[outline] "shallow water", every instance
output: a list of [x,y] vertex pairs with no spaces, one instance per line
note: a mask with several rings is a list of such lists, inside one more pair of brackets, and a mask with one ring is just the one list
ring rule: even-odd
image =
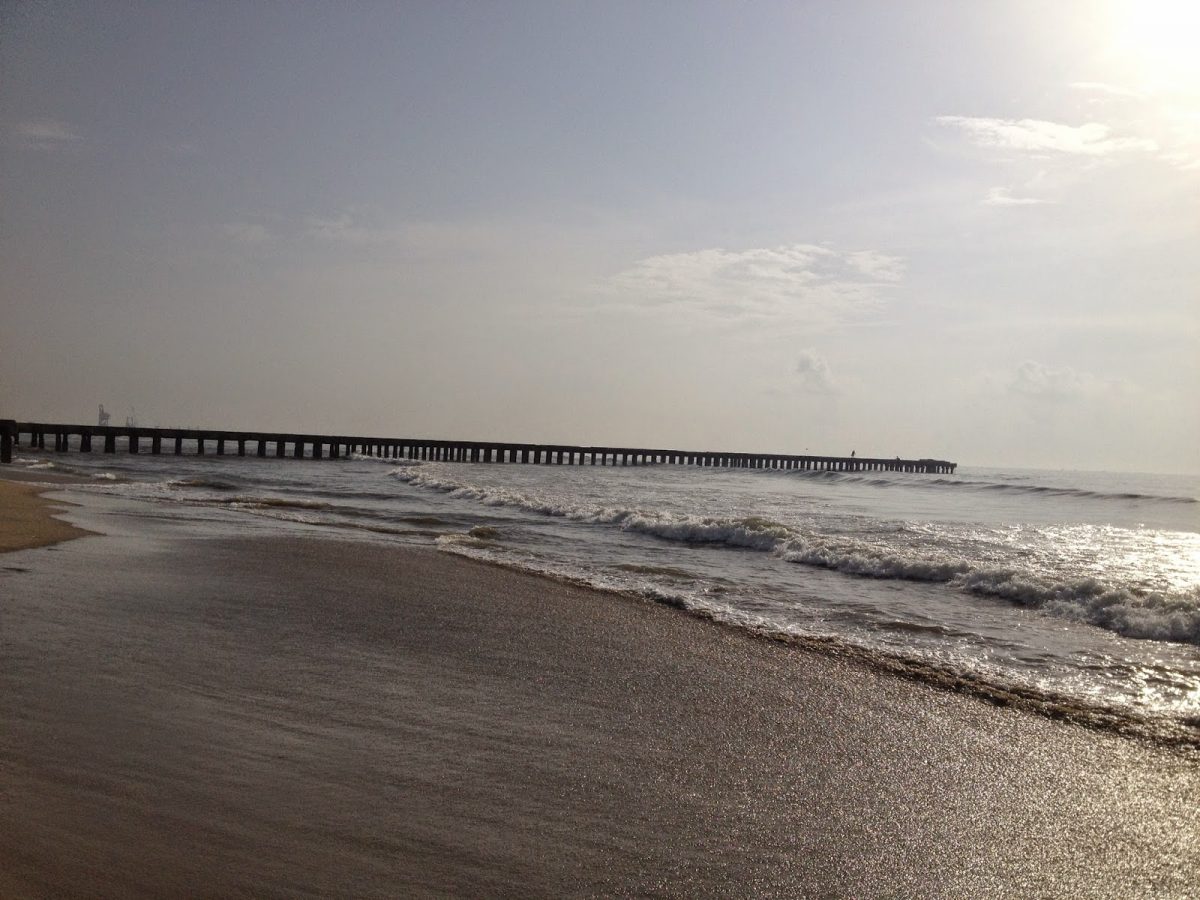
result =
[[1018,695],[1153,735],[1194,740],[1200,720],[1200,489],[1197,479],[1173,476],[960,468],[958,476],[711,469],[664,466],[614,467],[409,462],[363,458],[329,462],[226,457],[23,453],[17,464],[86,474],[92,483],[77,490],[152,504],[157,514],[227,530],[232,522],[280,532],[311,528],[365,540],[430,544],[450,552],[662,600],[738,626],[865,656],[993,696]]

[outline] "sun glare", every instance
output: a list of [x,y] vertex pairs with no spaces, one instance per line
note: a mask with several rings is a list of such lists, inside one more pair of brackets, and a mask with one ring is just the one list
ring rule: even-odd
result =
[[1113,6],[1111,21],[1113,47],[1147,87],[1168,88],[1200,93],[1200,0],[1122,0]]

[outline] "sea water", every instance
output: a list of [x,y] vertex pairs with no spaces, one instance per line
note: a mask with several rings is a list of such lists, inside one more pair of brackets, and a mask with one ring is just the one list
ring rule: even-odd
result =
[[91,482],[70,491],[110,495],[163,516],[227,529],[240,523],[257,531],[314,531],[349,539],[417,544],[674,605],[733,627],[843,655],[946,687],[1172,743],[1200,744],[1200,478],[1180,476],[959,467],[957,476],[703,468],[666,465],[592,466],[422,462],[359,457],[331,461],[21,451],[18,466],[84,474]]

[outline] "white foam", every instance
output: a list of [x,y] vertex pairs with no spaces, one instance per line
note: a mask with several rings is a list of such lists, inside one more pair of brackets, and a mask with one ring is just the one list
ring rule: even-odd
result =
[[785,525],[758,517],[720,518],[617,507],[576,506],[556,498],[527,494],[505,488],[465,484],[432,469],[407,467],[394,470],[391,474],[410,484],[489,506],[510,506],[539,514],[618,528],[681,543],[707,543],[769,553],[788,562],[823,568],[858,577],[941,583],[973,595],[992,597],[1110,630],[1127,637],[1200,644],[1200,587],[1181,592],[1139,592],[1085,578],[1063,583],[1029,571],[981,568],[924,542],[911,548],[882,547],[851,538],[802,533]]

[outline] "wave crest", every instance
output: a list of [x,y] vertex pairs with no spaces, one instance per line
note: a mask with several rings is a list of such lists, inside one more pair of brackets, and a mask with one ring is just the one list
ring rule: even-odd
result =
[[719,518],[622,508],[580,507],[505,489],[464,484],[441,476],[428,467],[423,470],[407,467],[394,469],[392,475],[412,485],[491,506],[509,506],[540,514],[592,524],[613,526],[666,540],[695,544],[714,544],[772,554],[788,562],[822,568],[857,577],[940,583],[973,595],[990,597],[1107,629],[1129,638],[1173,641],[1200,645],[1200,588],[1176,592],[1150,592],[1109,585],[1091,578],[1057,582],[1029,571],[984,568],[927,547],[902,552],[853,539],[801,533],[783,524],[759,517]]

